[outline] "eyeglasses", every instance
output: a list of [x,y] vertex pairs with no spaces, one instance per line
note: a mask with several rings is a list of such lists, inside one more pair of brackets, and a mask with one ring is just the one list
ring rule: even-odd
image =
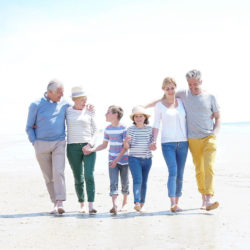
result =
[[169,88],[165,88],[166,91],[172,90],[172,91],[176,89],[173,87]]

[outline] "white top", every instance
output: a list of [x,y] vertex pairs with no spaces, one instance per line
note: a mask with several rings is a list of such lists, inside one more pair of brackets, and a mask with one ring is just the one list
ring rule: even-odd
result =
[[96,137],[97,131],[96,124],[94,118],[94,113],[89,111],[85,109],[81,110],[76,110],[71,107],[68,107],[66,111],[67,134],[67,142],[68,144],[77,143],[88,143],[92,146],[94,145]]
[[187,134],[186,119],[186,115],[184,107],[181,100],[177,97],[178,106],[175,108],[167,108],[161,101],[156,104],[155,109],[155,116],[154,125],[153,127],[158,129],[160,128],[160,124],[162,121],[161,138],[161,142],[163,143],[170,142],[174,142],[187,141]]
[[139,128],[134,125],[134,126],[129,127],[127,131],[127,136],[131,136],[129,152],[129,156],[137,157],[142,158],[151,158],[152,156],[151,150],[149,148],[150,143],[152,143],[152,138],[153,136],[152,131],[152,127],[148,126],[147,126],[144,128]]

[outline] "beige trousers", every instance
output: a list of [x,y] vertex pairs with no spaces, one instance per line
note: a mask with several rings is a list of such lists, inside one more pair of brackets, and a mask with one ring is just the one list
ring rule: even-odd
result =
[[36,153],[36,157],[40,166],[51,200],[54,203],[59,200],[63,201],[66,200],[65,175],[64,177],[65,163],[65,149],[66,141],[46,141],[36,140],[34,144],[35,151]]

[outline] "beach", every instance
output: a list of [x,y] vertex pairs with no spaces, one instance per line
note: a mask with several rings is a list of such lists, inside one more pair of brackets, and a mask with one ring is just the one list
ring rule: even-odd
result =
[[[243,127],[228,125],[223,126],[218,142],[218,153],[216,166],[215,189],[215,197],[220,203],[219,208],[210,212],[200,210],[201,198],[196,185],[194,167],[189,153],[184,176],[183,195],[179,203],[184,212],[176,213],[170,212],[170,205],[167,193],[166,184],[168,173],[162,157],[159,142],[158,149],[154,155],[152,168],[149,176],[147,197],[144,213],[134,212],[133,205],[132,180],[130,175],[130,189],[128,212],[119,213],[115,216],[108,212],[112,205],[109,195],[109,180],[107,166],[107,151],[98,153],[95,173],[96,191],[95,206],[98,211],[96,215],[78,214],[79,205],[75,193],[72,172],[67,162],[65,171],[67,190],[67,200],[64,204],[66,213],[61,216],[56,216],[48,214],[52,207],[33,149],[24,135],[13,136],[1,135],[0,170],[0,249],[249,249],[250,243],[250,200],[248,199],[250,190],[249,153],[247,146],[250,136],[249,129],[250,125],[246,123]],[[121,194],[119,200],[121,204]]]

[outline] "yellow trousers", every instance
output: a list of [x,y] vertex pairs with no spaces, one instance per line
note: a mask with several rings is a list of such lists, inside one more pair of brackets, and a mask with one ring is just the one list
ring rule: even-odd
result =
[[191,152],[193,160],[195,166],[197,185],[198,185],[198,189],[201,194],[208,195],[214,195],[214,167],[216,155],[216,137],[215,135],[211,135],[209,136],[204,138],[194,139],[188,139],[190,152]]

